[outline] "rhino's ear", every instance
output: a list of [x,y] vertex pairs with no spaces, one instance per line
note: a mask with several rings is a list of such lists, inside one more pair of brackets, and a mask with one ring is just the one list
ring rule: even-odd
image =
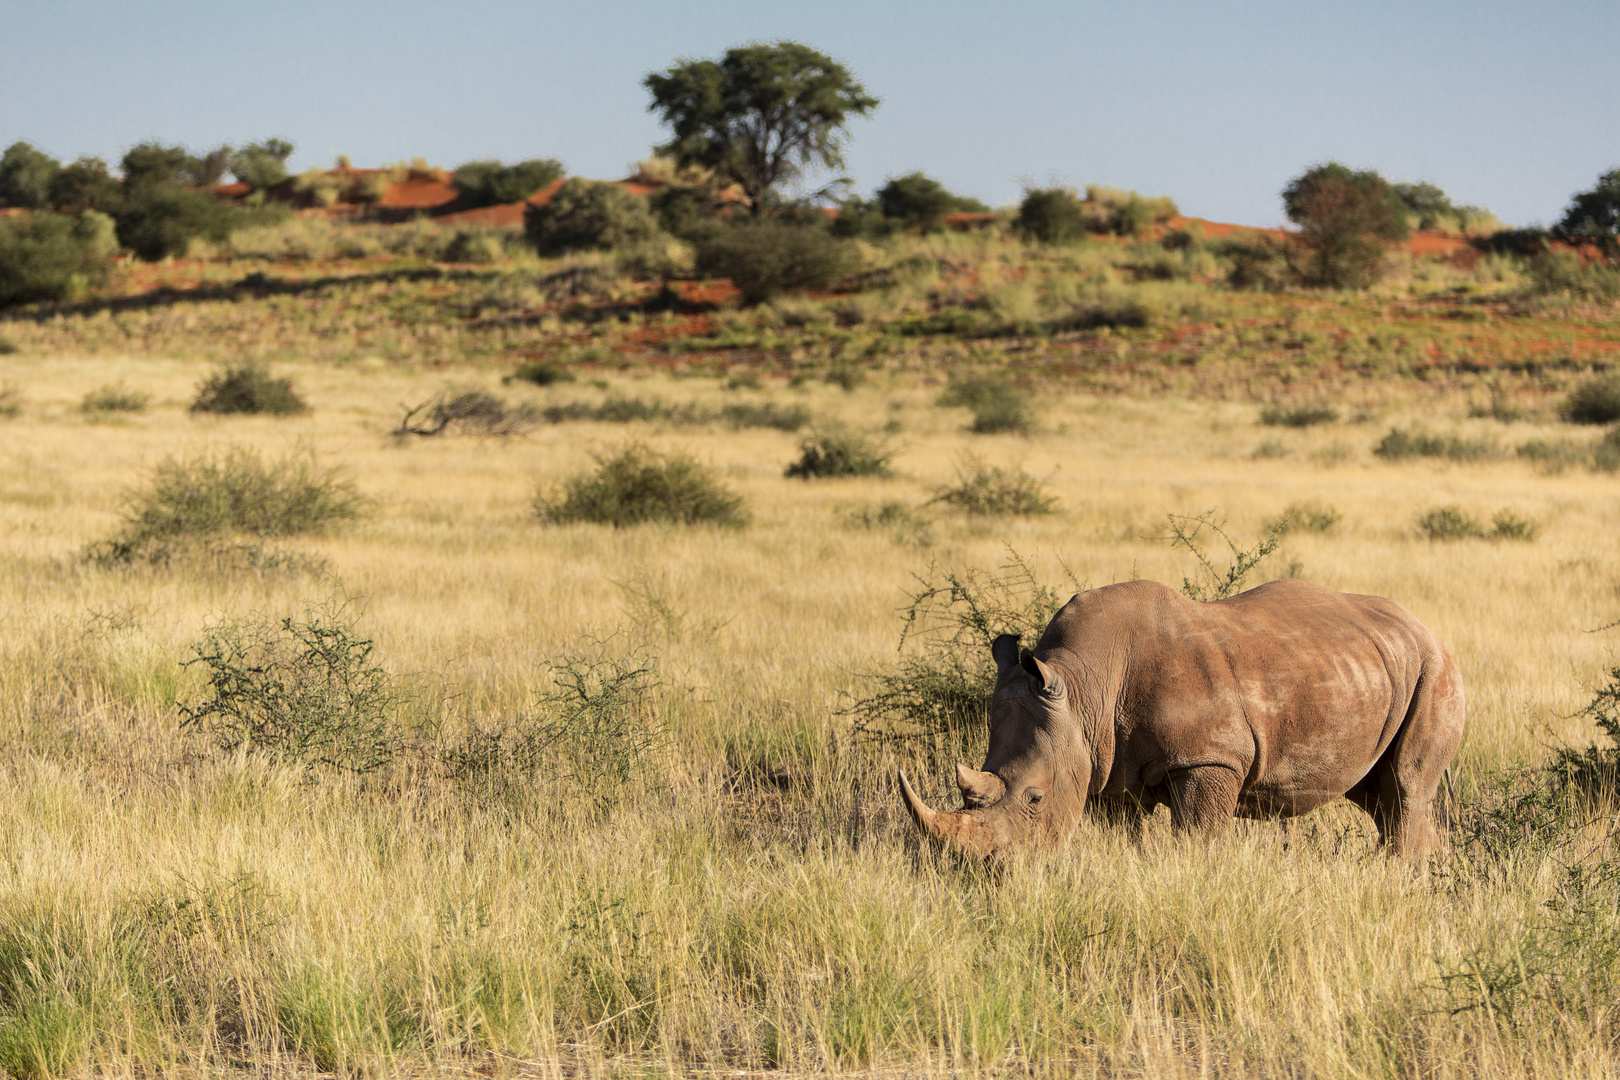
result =
[[996,638],[991,647],[992,656],[997,666],[998,676],[1003,675],[1011,668],[1019,662],[1019,648],[1020,634],[1002,634]]
[[1054,697],[1063,695],[1064,689],[1061,674],[1035,656],[1031,649],[1023,649],[1020,655],[1020,663],[1031,677],[1037,690]]

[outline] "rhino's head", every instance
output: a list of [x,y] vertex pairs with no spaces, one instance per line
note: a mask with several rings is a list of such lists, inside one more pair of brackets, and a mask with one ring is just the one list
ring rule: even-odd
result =
[[997,859],[1021,843],[1055,843],[1069,837],[1085,805],[1091,770],[1090,748],[1084,745],[1063,674],[1025,649],[1020,652],[1017,635],[1001,635],[991,648],[999,673],[991,706],[988,756],[981,771],[957,764],[957,780],[963,796],[963,809],[952,812],[934,811],[915,793],[902,770],[898,778],[906,805],[924,835],[962,853]]

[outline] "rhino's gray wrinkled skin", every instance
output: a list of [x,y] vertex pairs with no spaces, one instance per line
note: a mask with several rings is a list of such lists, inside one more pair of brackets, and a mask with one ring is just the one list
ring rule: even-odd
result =
[[1420,861],[1439,845],[1431,814],[1439,784],[1462,739],[1465,707],[1461,677],[1449,654],[1407,610],[1384,598],[1341,593],[1296,580],[1279,580],[1219,602],[1197,603],[1155,582],[1133,581],[1079,593],[1057,613],[1032,651],[1005,634],[991,648],[999,673],[991,708],[989,750],[982,771],[957,766],[965,806],[959,812],[934,812],[899,774],[904,800],[923,833],[963,853],[996,858],[1022,842],[1060,843],[1069,837],[1089,801],[1135,825],[1160,802],[1169,805],[1176,829],[1213,835],[1233,816],[1268,818],[1304,814],[1342,795],[1371,814],[1390,853]]

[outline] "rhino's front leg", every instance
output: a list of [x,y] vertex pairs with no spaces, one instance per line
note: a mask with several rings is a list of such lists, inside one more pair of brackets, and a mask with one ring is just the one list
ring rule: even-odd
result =
[[1204,765],[1170,771],[1165,781],[1173,824],[1178,832],[1193,832],[1210,839],[1223,832],[1235,815],[1243,779],[1234,769],[1220,765]]

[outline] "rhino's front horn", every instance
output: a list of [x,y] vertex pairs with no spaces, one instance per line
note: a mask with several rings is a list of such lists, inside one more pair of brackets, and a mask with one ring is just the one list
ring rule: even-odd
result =
[[926,834],[936,838],[943,838],[938,820],[940,815],[928,806],[915,792],[902,768],[898,773],[898,780],[904,800],[910,813],[918,827]]

